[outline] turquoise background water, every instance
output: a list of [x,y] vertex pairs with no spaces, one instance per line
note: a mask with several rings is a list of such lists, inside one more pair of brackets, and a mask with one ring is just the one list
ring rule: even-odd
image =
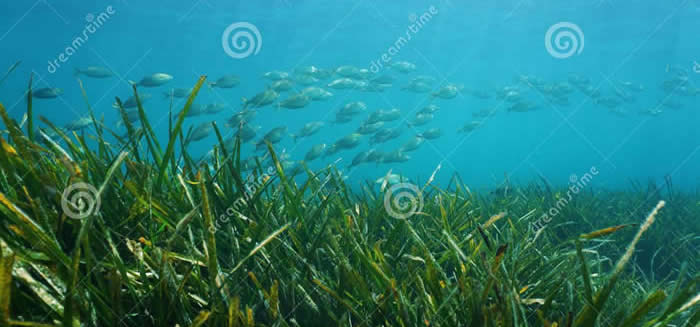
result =
[[[57,99],[35,101],[35,112],[62,125],[87,113],[72,68],[93,65],[108,66],[120,76],[105,80],[82,78],[95,113],[113,127],[118,115],[111,105],[116,95],[125,100],[132,92],[127,82],[154,72],[167,72],[176,78],[166,86],[142,91],[156,95],[145,106],[152,124],[165,141],[169,101],[160,95],[169,87],[191,87],[202,73],[213,79],[229,73],[241,76],[241,86],[228,90],[202,90],[198,103],[228,103],[226,114],[188,119],[188,125],[214,120],[222,127],[230,114],[240,109],[241,96],[249,97],[264,89],[268,82],[260,77],[263,72],[312,65],[327,68],[351,64],[365,69],[405,33],[413,15],[422,15],[433,5],[438,12],[392,59],[415,62],[418,71],[409,75],[394,73],[400,81],[384,93],[332,90],[335,96],[327,102],[316,102],[298,111],[261,108],[254,123],[263,127],[259,135],[274,127],[284,125],[295,133],[303,123],[314,120],[332,121],[335,111],[349,101],[365,101],[371,110],[398,107],[406,116],[432,101],[442,107],[428,127],[440,127],[445,135],[410,154],[413,159],[401,164],[363,165],[348,174],[351,181],[374,180],[390,170],[425,181],[440,162],[443,166],[436,180],[444,184],[456,172],[472,187],[496,188],[507,174],[515,182],[526,183],[542,175],[553,184],[565,185],[572,174],[580,176],[594,166],[600,171],[591,184],[597,187],[626,188],[633,181],[661,180],[669,173],[677,186],[695,189],[700,181],[700,96],[673,98],[684,105],[679,110],[667,109],[659,116],[640,115],[636,112],[655,106],[666,96],[658,87],[669,75],[666,67],[677,66],[687,71],[690,84],[700,88],[700,74],[692,72],[694,61],[700,61],[700,1],[502,1],[495,5],[472,1],[218,1],[39,1],[5,2],[0,5],[0,67],[8,67],[19,59],[23,62],[0,89],[0,101],[20,120],[26,105],[23,95],[31,72],[35,72],[35,87],[61,87],[66,93]],[[426,75],[486,91],[513,84],[519,74],[534,75],[549,82],[566,81],[569,72],[585,75],[607,95],[614,90],[613,83],[628,80],[646,86],[635,102],[621,106],[630,114],[619,118],[578,92],[571,96],[569,106],[554,107],[545,103],[535,91],[526,96],[541,105],[540,111],[508,114],[500,99],[482,100],[465,94],[449,101],[399,90],[411,76]],[[263,37],[259,54],[243,59],[232,59],[222,50],[221,34],[228,25],[243,21],[255,24]],[[582,53],[563,59],[552,58],[544,46],[544,35],[550,26],[563,21],[578,24],[586,37]],[[84,29],[87,15],[102,13],[110,5],[116,13],[54,74],[47,72],[47,63],[64,50]],[[331,143],[358,127],[363,116],[346,125],[327,125],[319,134],[295,144],[288,138],[278,146],[301,160],[308,149],[316,143]],[[477,110],[501,106],[501,111],[468,137],[456,132]],[[366,141],[359,147],[311,165],[315,169],[343,156],[340,166],[346,166],[357,152],[369,148]],[[386,151],[396,149],[416,132],[408,128],[400,138],[377,147]],[[203,155],[216,142],[213,136],[192,145],[192,151]]]

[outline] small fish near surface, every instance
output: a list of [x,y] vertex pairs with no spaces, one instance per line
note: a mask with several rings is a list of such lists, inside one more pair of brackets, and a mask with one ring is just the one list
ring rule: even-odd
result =
[[114,73],[109,69],[104,67],[98,66],[89,66],[84,68],[77,68],[79,67],[74,68],[74,76],[78,76],[82,75],[93,78],[100,78],[100,79],[113,77]]
[[161,86],[173,80],[173,76],[165,73],[156,73],[143,77],[139,82],[129,81],[132,85],[138,86],[149,87],[156,87]]
[[39,88],[41,89],[34,90],[32,93],[32,97],[42,99],[51,99],[56,98],[62,95],[63,95],[64,91],[62,89],[58,88]]

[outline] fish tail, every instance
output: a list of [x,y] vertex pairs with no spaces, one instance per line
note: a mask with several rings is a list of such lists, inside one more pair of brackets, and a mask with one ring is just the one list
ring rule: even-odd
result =
[[78,67],[74,67],[74,68],[73,72],[74,76],[79,76],[81,73],[80,69]]
[[140,84],[137,82],[135,82],[131,80],[128,80],[128,83],[133,86],[137,86]]

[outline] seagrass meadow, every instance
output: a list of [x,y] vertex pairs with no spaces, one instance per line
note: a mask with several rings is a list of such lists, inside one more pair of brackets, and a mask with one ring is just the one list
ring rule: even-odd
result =
[[[232,148],[225,146],[219,128],[213,123],[220,142],[211,158],[199,162],[188,155],[182,123],[204,81],[201,77],[184,107],[172,111],[168,139],[157,140],[139,102],[140,128],[127,124],[128,135],[119,135],[92,115],[93,127],[81,133],[68,133],[32,113],[31,82],[28,90],[25,122],[13,121],[1,104],[0,113],[7,131],[0,140],[0,326],[644,326],[697,326],[700,322],[698,287],[700,193],[674,190],[670,180],[664,185],[632,183],[627,190],[585,189],[546,225],[534,230],[529,224],[555,204],[565,191],[542,182],[519,186],[509,184],[504,191],[478,194],[457,176],[443,189],[427,181],[421,184],[423,210],[403,220],[388,216],[383,199],[386,190],[369,183],[359,189],[347,186],[333,165],[317,171],[306,169],[295,178],[285,171],[271,145],[265,158],[248,174],[241,169],[240,140]],[[79,219],[68,217],[61,200],[64,189],[78,182],[94,185],[100,208]],[[252,188],[245,185],[252,176],[259,182]],[[50,130],[58,135],[55,140],[48,136]],[[108,134],[117,142],[104,141]]]

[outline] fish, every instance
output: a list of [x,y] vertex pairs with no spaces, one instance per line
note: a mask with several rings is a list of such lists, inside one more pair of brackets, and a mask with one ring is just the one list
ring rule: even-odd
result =
[[293,78],[296,83],[303,85],[311,85],[316,83],[320,81],[312,75],[301,74],[299,75],[295,75]]
[[205,122],[196,126],[192,131],[188,138],[188,140],[186,143],[194,141],[198,141],[203,139],[210,135],[213,130],[212,123],[210,122]]
[[458,132],[463,133],[469,133],[475,130],[481,126],[483,125],[482,121],[473,120],[475,121],[466,122],[459,130],[458,128]]
[[283,138],[285,134],[287,131],[287,127],[285,126],[280,126],[275,128],[274,128],[264,135],[262,140],[260,141],[267,141],[273,144],[279,143]]
[[82,75],[93,78],[109,78],[114,76],[114,73],[109,69],[104,67],[98,66],[88,66],[84,68],[77,68],[79,67],[74,68],[74,75],[77,76]]
[[308,137],[312,135],[313,135],[319,131],[319,130],[326,124],[320,121],[314,121],[312,122],[306,123],[297,134],[293,134],[291,135],[295,143],[299,138]]
[[385,74],[375,77],[370,80],[371,83],[382,84],[393,84],[396,79],[396,77],[392,75],[388,74]]
[[299,109],[304,107],[311,103],[311,98],[303,93],[297,93],[291,95],[286,99],[278,103],[278,107],[281,107],[289,109]]
[[606,97],[601,97],[595,100],[594,103],[604,106],[608,108],[614,108],[620,105],[621,103],[620,99],[616,97],[610,96],[604,96]]
[[333,95],[334,94],[324,89],[319,87],[312,86],[310,87],[305,88],[300,92],[303,94],[307,96],[313,101],[321,101],[326,100],[332,97]]
[[290,77],[289,73],[281,71],[272,71],[262,74],[263,78],[274,81],[285,79],[287,79]]
[[92,118],[88,117],[83,117],[75,120],[69,123],[64,126],[65,129],[71,131],[76,131],[84,129],[93,124],[93,122]]
[[391,65],[392,68],[402,73],[407,73],[412,72],[416,70],[416,65],[407,61],[397,61]]
[[327,87],[334,89],[342,90],[343,89],[353,89],[358,87],[358,83],[354,80],[349,78],[342,78],[334,80],[328,84],[327,83]]
[[304,158],[305,161],[312,161],[320,157],[323,153],[327,146],[324,142],[323,144],[318,144],[311,147],[311,148],[306,154]]
[[[130,96],[126,101],[122,102],[122,106],[124,109],[135,108],[138,106],[135,96]],[[143,94],[139,94],[139,99],[142,104],[151,99],[152,95],[148,93],[141,93]],[[114,108],[119,108],[117,103],[116,102],[111,106]]]
[[432,128],[422,132],[417,135],[418,136],[425,139],[430,140],[436,139],[442,136],[442,132],[441,129],[437,128]]
[[601,93],[599,89],[591,85],[590,85],[582,87],[578,90],[591,98],[597,98],[601,96]]
[[367,162],[372,162],[377,163],[381,161],[384,156],[384,153],[373,148],[367,151],[367,156],[365,160]]
[[409,91],[415,93],[426,93],[431,91],[433,87],[429,84],[424,82],[413,80],[415,81],[411,81],[406,85],[401,87],[401,90]]
[[350,116],[358,114],[363,112],[367,110],[367,106],[364,102],[358,101],[354,102],[350,102],[345,105],[339,110],[337,114],[346,116]]
[[357,153],[353,159],[349,167],[354,167],[360,164],[367,162],[367,159],[369,155],[369,151],[362,151],[358,153]]
[[234,114],[228,121],[229,126],[233,127],[237,127],[242,124],[244,125],[251,121],[255,116],[257,112],[253,110],[244,109]]
[[42,99],[49,99],[56,98],[64,94],[64,91],[60,88],[39,88],[41,89],[34,90],[32,93],[32,97]]
[[402,134],[403,130],[398,127],[392,128],[387,128],[380,130],[376,133],[370,138],[370,143],[373,144],[383,143],[396,138]]
[[400,110],[397,108],[393,108],[389,110],[384,110],[380,109],[371,113],[365,122],[366,124],[370,124],[382,121],[383,122],[387,122],[394,121],[400,118],[401,114]]
[[257,94],[250,99],[243,97],[242,101],[244,109],[250,107],[254,108],[258,108],[266,106],[274,102],[279,97],[279,93],[271,89],[266,90],[261,92]]
[[389,152],[385,154],[382,158],[381,163],[398,163],[405,162],[411,159],[412,158],[408,155],[404,153],[399,150],[394,150],[396,151]]
[[658,108],[649,108],[641,111],[640,110],[640,114],[642,114],[652,116],[657,116],[664,112],[662,110]]
[[409,180],[407,178],[397,174],[392,174],[390,171],[387,175],[380,178],[375,181],[376,184],[387,184],[391,185],[406,182]]
[[453,84],[448,84],[446,85],[445,85],[435,92],[434,91],[431,95],[434,97],[444,99],[451,99],[456,97],[459,93],[462,88],[463,87]]
[[351,134],[346,136],[340,139],[334,143],[334,146],[338,149],[350,149],[355,147],[359,145],[362,135],[357,133],[353,133]]
[[371,82],[359,81],[356,88],[360,91],[367,92],[384,92],[384,91],[392,86],[392,84],[383,84]]
[[269,88],[272,89],[277,92],[281,92],[291,90],[294,86],[294,84],[291,80],[287,79],[282,79],[280,80],[274,81],[274,82],[270,84]]
[[129,83],[136,86],[151,87],[157,87],[165,84],[175,79],[171,75],[164,73],[156,73],[143,77],[139,82],[129,81]]
[[476,112],[472,113],[472,117],[477,118],[486,118],[492,116],[497,112],[497,108],[485,108],[487,109],[482,109]]
[[342,124],[346,123],[351,122],[353,117],[352,116],[344,115],[343,115],[336,113],[335,118],[336,119],[332,121],[332,123],[337,124]]
[[439,111],[440,107],[434,104],[429,104],[421,109],[418,113],[419,114],[433,114]]
[[220,88],[224,88],[226,89],[235,87],[239,85],[240,83],[240,79],[238,76],[234,75],[226,75],[221,77],[214,82],[210,83],[209,84],[210,87]]
[[257,133],[258,130],[261,129],[261,126],[251,126],[250,124],[246,124],[240,126],[237,132],[237,135],[239,135],[241,139],[241,142],[245,143],[250,141],[256,137]]
[[507,111],[512,112],[527,112],[535,110],[538,108],[534,103],[526,101],[523,101],[515,103],[508,108]]
[[304,75],[309,75],[318,79],[326,79],[331,77],[333,73],[333,71],[325,69],[323,69],[312,65],[310,66],[305,66],[299,67],[294,70],[295,74]]
[[411,121],[407,122],[408,126],[413,126],[411,127],[417,126],[421,126],[426,124],[433,120],[434,116],[431,114],[422,114],[418,113]]
[[363,78],[363,74],[361,71],[361,69],[354,66],[346,65],[342,65],[344,66],[340,66],[335,69],[335,73],[340,76],[350,78],[357,79],[361,79]]
[[383,127],[385,123],[382,121],[377,121],[379,122],[372,123],[366,124],[368,123],[364,123],[359,127],[357,128],[356,133],[363,135],[373,134]]
[[203,110],[204,113],[209,114],[214,114],[222,112],[226,107],[226,105],[218,103],[214,103],[212,104],[206,105]]
[[[206,113],[206,106],[198,103],[195,103],[191,105],[191,106],[185,117],[194,117],[202,115]],[[178,116],[183,112],[181,111],[177,113],[177,117]]]
[[425,142],[425,138],[424,138],[420,136],[416,136],[407,142],[402,145],[399,150],[399,152],[403,152],[402,153],[416,150]]
[[178,88],[173,88],[163,93],[164,97],[171,98],[169,97],[180,98],[185,98],[189,97],[192,91],[192,89]]

